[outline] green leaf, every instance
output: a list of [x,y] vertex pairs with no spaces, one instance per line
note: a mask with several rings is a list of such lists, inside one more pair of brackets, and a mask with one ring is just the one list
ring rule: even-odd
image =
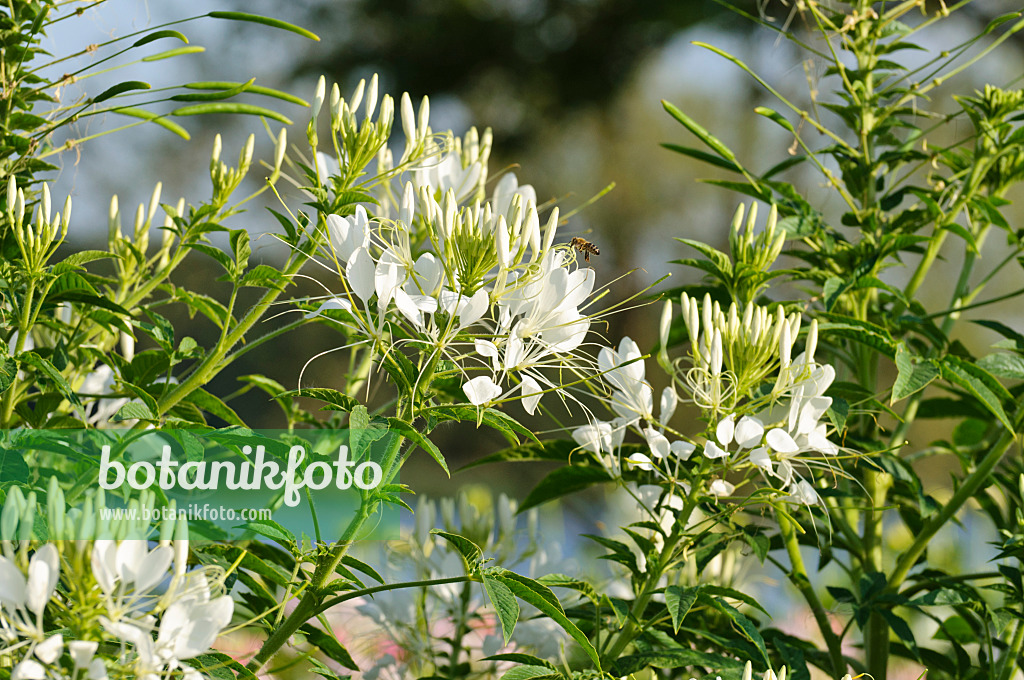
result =
[[571,465],[554,470],[550,473],[531,491],[523,502],[518,511],[520,513],[554,499],[589,487],[595,484],[613,481],[606,470],[596,466],[575,466]]
[[142,58],[141,61],[146,62],[153,62],[184,55],[200,53],[205,52],[205,48],[200,46],[192,46],[188,47],[182,47],[169,50]]
[[766,647],[763,639],[757,628],[750,619],[733,607],[719,598],[706,598],[702,596],[702,600],[717,609],[730,618],[737,629],[742,635],[755,645],[761,655],[761,659],[766,666],[771,666]]
[[483,661],[509,661],[520,664],[539,666],[543,666],[554,670],[555,668],[549,661],[524,653],[500,653],[480,659]]
[[213,18],[255,23],[291,32],[315,41],[321,40],[317,35],[308,30],[298,26],[281,20],[248,13],[229,11],[216,11],[210,12],[207,16]]
[[477,570],[482,559],[482,549],[472,541],[462,536],[437,529],[432,529],[429,533],[439,536],[444,539],[455,548],[466,561],[471,573]]
[[245,424],[235,411],[228,406],[218,397],[202,388],[197,388],[185,398],[188,402],[194,404],[201,409],[223,420],[229,424],[245,427]]
[[705,585],[701,588],[703,593],[738,600],[743,602],[757,609],[770,618],[770,615],[764,607],[752,597],[737,590],[725,587],[713,585]]
[[984,357],[978,361],[977,365],[995,376],[1013,380],[1024,380],[1024,357],[1007,353],[992,353]]
[[273,520],[260,519],[247,522],[243,526],[247,529],[272,540],[286,548],[289,549],[296,544],[295,536],[289,530]]
[[307,623],[299,629],[311,644],[320,649],[324,654],[344,667],[354,671],[360,670],[345,647],[338,641],[334,635],[326,632]]
[[544,586],[529,578],[504,570],[496,570],[492,571],[493,576],[503,582],[517,597],[534,606],[560,626],[577,642],[592,661],[600,668],[601,661],[598,653],[584,633],[566,617],[554,594]]
[[1013,431],[1013,426],[1003,408],[1002,403],[1006,401],[1012,401],[1012,396],[989,374],[984,369],[949,354],[941,360],[940,364],[942,375],[944,379],[965,389],[982,402],[986,409],[998,419],[1008,430]]
[[131,117],[142,119],[155,124],[173,133],[186,140],[190,140],[190,136],[186,129],[174,122],[166,119],[165,115],[153,113],[153,112],[132,107],[118,107],[110,110],[114,113]]
[[120,408],[116,414],[112,417],[112,421],[117,422],[121,421],[138,419],[139,420],[154,421],[158,419],[148,406],[140,402],[129,402]]
[[0,365],[0,394],[10,388],[17,376],[17,362],[11,357],[5,357]]
[[676,107],[663,99],[662,104],[667,112],[709,147],[723,158],[736,163],[737,160],[735,154],[724,144],[699,124]]
[[669,586],[665,591],[665,598],[666,606],[672,618],[674,632],[678,633],[681,624],[697,599],[701,590],[701,586],[686,588],[678,586]]
[[248,232],[244,229],[231,230],[229,237],[233,252],[236,271],[240,273],[246,269],[251,252],[250,238]]
[[54,365],[49,361],[34,352],[24,352],[16,357],[17,362],[23,366],[34,368],[43,374],[53,382],[60,393],[71,402],[75,404],[81,403],[76,394],[72,391],[70,386]]
[[413,442],[428,453],[444,470],[449,478],[451,475],[443,454],[436,445],[409,423],[397,418],[388,418],[387,420],[390,428],[398,432]]
[[126,92],[145,90],[149,90],[152,86],[148,83],[141,81],[125,81],[109,88],[92,99],[92,103],[99,103]]
[[[518,620],[520,609],[517,601],[511,590],[503,583],[485,573],[483,577],[483,584],[489,599],[497,614],[502,627],[504,644],[508,644]],[[530,663],[525,661],[518,661],[522,663]]]
[[19,451],[15,450],[11,450],[0,447],[0,483],[15,481],[28,483],[31,470]]
[[[302,106],[309,106],[308,102],[300,98],[289,93],[261,86],[252,85],[244,89],[248,93],[271,97]],[[226,90],[233,89],[243,84],[242,83],[227,81],[203,81],[184,84],[184,87],[188,89],[205,90]]]
[[544,440],[546,441],[507,448],[472,462],[459,469],[461,471],[481,465],[502,462],[558,461],[568,462],[573,451],[579,451],[579,446],[575,441],[569,440]]
[[897,345],[895,361],[898,370],[898,374],[893,387],[890,401],[890,405],[922,390],[939,376],[940,370],[933,360],[914,355],[902,341]]
[[177,31],[166,29],[153,32],[141,38],[132,44],[132,47],[139,47],[150,43],[160,39],[171,37],[179,40],[183,43],[188,44],[189,40],[185,35]]
[[276,269],[268,265],[260,264],[246,272],[245,274],[239,281],[239,286],[257,287],[273,289],[281,291],[287,286],[288,280],[283,274]]
[[177,108],[169,114],[180,117],[196,115],[221,114],[253,115],[272,119],[289,126],[293,122],[287,117],[272,110],[259,106],[234,102],[211,102]]
[[540,443],[533,431],[506,414],[493,408],[478,409],[474,407],[464,406],[446,406],[430,410],[430,414],[438,420],[454,420],[462,422],[473,422],[483,424],[500,432],[511,444],[518,445],[520,441],[516,433],[526,436],[536,443]]
[[512,668],[506,672],[501,676],[500,680],[539,680],[543,678],[556,678],[561,677],[558,672],[546,666],[540,665],[520,665]]
[[205,677],[213,678],[217,680],[256,680],[257,676],[247,669],[243,665],[226,654],[215,651],[210,651],[189,659],[185,661]]
[[357,400],[337,390],[326,388],[304,388],[283,392],[276,395],[276,398],[305,397],[319,400],[325,402],[328,406],[321,409],[343,412],[350,412],[360,405]]

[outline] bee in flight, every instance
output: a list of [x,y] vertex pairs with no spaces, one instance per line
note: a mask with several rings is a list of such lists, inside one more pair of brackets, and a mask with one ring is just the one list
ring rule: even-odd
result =
[[584,259],[588,264],[590,261],[590,254],[599,255],[600,252],[597,246],[581,237],[575,237],[570,240],[569,246],[584,254]]

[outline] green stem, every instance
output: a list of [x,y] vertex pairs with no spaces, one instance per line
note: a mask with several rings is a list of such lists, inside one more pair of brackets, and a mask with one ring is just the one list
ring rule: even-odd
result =
[[[887,494],[893,482],[892,476],[884,472],[872,470],[867,473],[865,482],[873,506],[865,515],[863,542],[864,546],[864,571],[882,572],[883,567],[882,558],[883,508],[886,504]],[[865,658],[868,671],[876,680],[885,680],[887,672],[889,649],[889,626],[884,617],[878,612],[873,612],[869,617],[865,631]]]
[[676,546],[683,537],[689,518],[696,506],[697,488],[693,488],[673,528],[672,533],[666,538],[665,545],[655,566],[650,571],[643,588],[634,603],[627,623],[618,634],[610,648],[601,658],[602,667],[606,667],[606,662],[616,660],[640,631],[635,622],[642,620],[643,613],[658,587],[662,576],[672,563]]
[[[930,541],[938,531],[950,521],[967,501],[988,481],[992,473],[1016,439],[1013,433],[1006,431],[995,444],[991,450],[981,461],[975,471],[965,478],[950,500],[945,504],[940,512],[932,516],[918,532],[912,545],[900,558],[888,582],[890,589],[896,589],[902,583],[919,558],[925,551]],[[1014,417],[1014,423],[1020,417],[1019,413]]]
[[[26,285],[26,291],[19,321],[18,339],[15,345],[14,355],[20,354],[24,351],[26,340],[31,324],[32,306],[35,288],[35,281],[30,278]],[[18,391],[11,385],[4,396],[3,417],[3,424],[6,428],[11,426],[11,419],[15,405],[15,396]]]
[[[202,362],[191,375],[174,389],[162,396],[158,402],[158,415],[162,415],[194,391],[206,384],[220,371],[228,365],[229,361],[224,360],[228,353],[263,316],[266,311],[281,294],[282,290],[270,289],[264,295],[238,322],[235,328],[223,336],[214,349]],[[294,256],[283,271],[285,278],[290,278],[299,271],[308,258],[307,254],[301,253]]]
[[[324,589],[354,542],[364,524],[370,516],[369,510],[370,498],[364,498],[356,515],[348,525],[338,542],[326,556],[320,558],[304,594],[296,607],[288,617],[276,627],[257,654],[246,666],[252,673],[257,673],[300,627],[323,610]],[[385,464],[381,466],[386,476],[384,484],[390,483],[397,471],[394,462],[400,451],[404,438],[395,434],[385,458]]]
[[811,584],[800,550],[795,524],[783,513],[776,513],[782,537],[792,568],[788,576],[790,580],[799,591],[811,609],[820,631],[826,642],[832,667],[830,676],[837,678],[846,673],[846,665],[843,657],[840,638],[833,630],[825,609]]
[[1022,646],[1024,646],[1024,621],[1018,621],[1016,625],[1014,636],[1002,658],[1001,663],[1001,668],[996,680],[1011,680],[1021,655]]

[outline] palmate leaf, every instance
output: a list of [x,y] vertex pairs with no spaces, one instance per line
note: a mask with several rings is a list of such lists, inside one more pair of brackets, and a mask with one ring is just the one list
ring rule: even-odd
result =
[[471,573],[477,570],[482,560],[482,549],[471,540],[462,536],[437,529],[432,529],[430,533],[441,537],[454,547],[465,560]]
[[974,364],[969,363],[958,357],[948,355],[940,360],[940,365],[942,376],[945,380],[966,390],[978,399],[989,412],[993,415],[1008,429],[1012,431],[1013,426],[1003,407],[1003,403],[1014,400],[1011,394],[990,374],[982,368]]

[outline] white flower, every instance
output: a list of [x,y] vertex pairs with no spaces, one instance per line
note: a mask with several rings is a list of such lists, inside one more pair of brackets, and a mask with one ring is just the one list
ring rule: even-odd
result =
[[621,443],[624,436],[624,428],[614,428],[612,423],[600,421],[596,421],[573,430],[572,438],[584,449],[596,454],[607,453],[613,453]]
[[683,440],[672,441],[671,448],[672,453],[684,461],[688,460],[696,449],[696,445]]
[[760,442],[764,434],[764,428],[763,424],[759,419],[749,416],[743,416],[736,425],[734,435],[736,443],[742,448],[752,448]]
[[780,428],[774,428],[767,433],[766,439],[768,446],[777,453],[784,454],[790,454],[797,453],[800,449],[789,433]]
[[809,505],[818,503],[819,497],[812,485],[805,480],[801,479],[791,488],[791,497],[803,504]]
[[644,435],[653,456],[660,459],[664,458],[671,452],[671,446],[669,441],[665,435],[652,428],[649,427],[644,429]]
[[51,636],[44,641],[36,645],[34,649],[35,656],[41,661],[46,664],[51,664],[55,662],[63,652],[64,644],[62,635],[58,633]]
[[521,385],[522,399],[523,406],[528,414],[533,415],[543,394],[540,386],[534,378],[527,376],[522,379]]
[[641,453],[635,453],[624,459],[628,462],[643,470],[649,471],[653,470],[652,459]]
[[365,208],[359,205],[353,215],[346,217],[335,215],[328,215],[326,219],[330,241],[335,254],[340,262],[347,263],[352,254],[360,247],[364,248],[368,246],[370,241],[370,222]]
[[68,648],[75,670],[88,667],[90,664],[98,648],[98,642],[94,641],[75,640],[68,643]]
[[731,414],[719,422],[716,428],[716,438],[721,446],[725,447],[732,443],[735,429],[735,415]]
[[716,497],[730,496],[735,490],[735,486],[727,481],[720,479],[714,479],[709,486],[709,492]]
[[710,459],[715,459],[727,457],[729,452],[718,446],[714,441],[708,440],[705,445],[703,452],[704,456]]
[[467,382],[463,385],[463,390],[472,405],[478,406],[490,402],[499,397],[502,393],[502,388],[494,382],[492,378],[488,376],[479,376]]
[[46,672],[44,667],[36,661],[31,659],[25,659],[16,665],[11,674],[11,680],[43,680],[46,676]]

